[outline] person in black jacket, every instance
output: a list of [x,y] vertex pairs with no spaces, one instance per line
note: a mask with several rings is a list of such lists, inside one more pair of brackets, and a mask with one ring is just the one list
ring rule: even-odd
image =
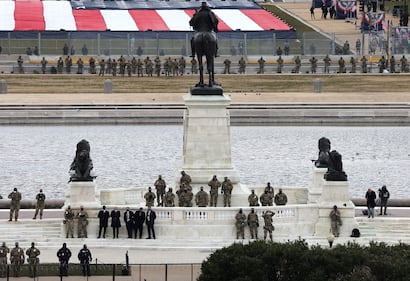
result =
[[142,237],[143,229],[143,225],[145,221],[145,212],[144,212],[142,207],[140,207],[138,211],[135,212],[133,217],[134,227],[134,237],[136,240],[137,236],[137,232],[140,240]]
[[[149,206],[147,210],[146,217],[146,223],[148,231],[148,235],[147,239],[156,239],[155,234],[154,227],[154,223],[156,218],[156,214],[154,210],[152,210],[150,206]],[[151,234],[152,232],[152,236]]]
[[84,244],[82,249],[80,250],[78,254],[78,258],[80,262],[82,269],[83,276],[90,276],[90,263],[92,260],[92,256],[90,250],[88,249],[86,244]]
[[133,213],[134,212],[130,211],[129,207],[127,207],[125,212],[124,213],[124,223],[125,221],[128,237],[128,238],[132,238],[133,226]]
[[106,206],[104,206],[103,205],[102,210],[100,210],[98,214],[99,222],[99,229],[98,238],[101,238],[101,233],[103,229],[103,238],[105,238],[107,226],[108,226],[108,220],[110,216],[109,212],[106,210]]
[[375,203],[376,198],[376,194],[370,187],[366,193],[365,197],[367,201],[368,214],[368,218],[372,217],[373,219],[374,217],[374,209],[376,205],[376,201]]
[[120,212],[116,206],[115,209],[111,211],[111,226],[113,229],[113,239],[118,238],[119,228],[121,227],[121,223],[120,219],[121,215]]
[[72,254],[69,248],[66,247],[66,243],[63,243],[63,247],[58,250],[57,255],[58,258],[60,263],[60,269],[59,267],[60,272],[60,276],[68,276],[68,265],[69,259],[70,259]]

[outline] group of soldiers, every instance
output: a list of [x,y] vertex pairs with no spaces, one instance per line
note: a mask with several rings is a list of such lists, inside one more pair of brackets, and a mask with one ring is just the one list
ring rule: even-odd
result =
[[219,190],[221,187],[221,194],[223,194],[223,201],[224,207],[231,207],[231,198],[233,187],[231,180],[226,176],[222,182],[218,180],[216,175],[207,183],[210,188],[209,194],[205,191],[203,186],[201,186],[199,191],[194,196],[191,185],[192,179],[185,171],[181,171],[181,177],[179,183],[179,189],[174,193],[172,188],[168,188],[166,192],[166,184],[160,175],[154,184],[156,190],[155,194],[149,186],[148,192],[144,194],[144,198],[146,201],[146,206],[149,207],[154,206],[155,198],[157,201],[157,206],[172,207],[176,206],[175,202],[175,198],[178,197],[178,207],[192,207],[194,198],[196,206],[201,207],[205,207],[209,206],[216,207],[217,205]]
[[10,254],[10,262],[12,267],[13,277],[19,277],[21,270],[21,265],[25,263],[25,255],[27,255],[27,260],[29,267],[31,277],[37,277],[37,265],[39,264],[39,260],[40,250],[36,248],[34,242],[31,243],[31,247],[25,251],[20,247],[18,242],[15,243],[15,247],[10,250],[7,246],[5,242],[3,242],[0,248],[0,277],[6,277],[7,271],[7,266],[8,254]]
[[[13,188],[13,191],[8,195],[8,199],[10,199],[10,206],[9,221],[10,223],[13,219],[17,222],[19,217],[20,205],[22,199],[22,195],[18,190],[17,188]],[[34,221],[37,217],[37,215],[39,215],[41,220],[43,216],[43,211],[45,207],[45,201],[46,197],[41,188],[36,196],[36,208],[35,213],[33,219]],[[4,199],[3,198],[0,194],[0,199]]]
[[[29,273],[31,277],[36,278],[38,275],[38,266],[40,262],[39,258],[41,251],[35,247],[35,243],[33,241],[30,247],[25,251],[20,247],[18,242],[15,243],[15,247],[10,250],[4,241],[0,247],[0,277],[6,277],[7,271],[8,255],[10,256],[10,260],[12,271],[14,277],[19,277],[21,273],[21,267],[25,262],[25,258],[27,255],[27,262],[29,266]],[[72,255],[71,251],[67,247],[65,242],[63,245],[56,253],[60,263],[60,276],[68,276],[68,263]],[[92,259],[91,252],[84,243],[82,250],[79,251],[78,256],[82,270],[84,276],[90,276],[90,263]]]
[[[110,75],[115,76],[119,75],[122,76],[128,75],[129,76],[137,75],[138,77],[158,75],[159,76],[162,74],[166,76],[173,76],[184,75],[186,71],[186,62],[185,57],[181,56],[179,59],[170,57],[166,58],[163,64],[159,56],[156,56],[154,60],[151,60],[149,56],[144,59],[133,57],[131,59],[127,59],[121,55],[118,59],[111,58],[97,60],[93,57],[88,58],[89,74],[97,74],[97,66],[99,66],[98,76]],[[54,71],[57,75],[63,73],[72,74],[73,60],[68,54],[65,58],[59,57]],[[85,61],[80,57],[76,61],[77,67],[77,74],[84,74]],[[24,74],[24,60],[20,55],[17,60],[19,74]],[[192,57],[191,62],[191,73],[195,74],[198,73],[198,63],[196,59]],[[44,56],[40,62],[41,66],[41,71],[44,75],[47,71],[48,61]]]
[[260,206],[259,201],[262,206],[273,206],[273,202],[278,206],[282,206],[287,204],[288,199],[285,193],[284,194],[281,188],[280,188],[278,193],[274,196],[274,190],[272,186],[271,187],[270,182],[268,182],[267,185],[264,190],[263,194],[259,197],[255,194],[255,190],[251,190],[251,194],[248,196],[248,200],[249,206]]
[[[258,239],[258,233],[259,221],[258,216],[253,207],[247,217],[243,212],[242,207],[235,216],[236,239],[245,239],[244,230],[246,225],[248,224],[251,236],[251,239]],[[264,220],[264,224],[263,228],[264,232],[264,240],[266,240],[268,234],[271,241],[273,240],[272,233],[275,229],[273,225],[273,217],[276,213],[272,211],[268,210],[267,211],[263,211],[262,216]]]
[[[117,60],[109,58],[107,60],[102,59],[97,62],[95,58],[90,57],[88,61],[90,74],[97,74],[97,64],[99,67],[98,76],[111,75],[130,76],[137,75],[138,77],[149,76],[173,76],[184,75],[186,71],[186,60],[182,55],[179,59],[170,57],[166,58],[164,64],[158,55],[152,61],[149,56],[144,59],[132,57],[129,61],[121,55]],[[64,59],[61,57],[57,60],[56,73],[61,75],[65,69],[65,73],[70,74],[72,70],[73,63],[72,59],[69,55]],[[395,59],[393,55],[389,60],[382,56],[379,61],[378,65],[380,74],[387,68],[391,74],[397,72]],[[350,73],[357,73],[356,65],[360,60],[361,66],[361,73],[369,73],[368,60],[365,55],[360,59],[352,56],[349,61],[351,65],[351,69]],[[400,60],[400,73],[406,73],[410,71],[407,59],[404,54]],[[245,74],[247,63],[243,55],[238,62],[238,74]],[[310,67],[310,73],[317,73],[318,62],[318,58],[314,56],[309,59]],[[294,57],[294,67],[291,72],[300,74],[302,62],[299,56]],[[346,62],[342,56],[338,61],[338,73],[347,73]],[[283,73],[284,61],[280,54],[276,61],[276,73]],[[323,73],[329,73],[332,60],[327,54],[323,60],[324,66]],[[258,61],[258,66],[257,74],[264,74],[266,61],[262,56]],[[227,57],[223,62],[224,67],[223,74],[231,74],[231,60]],[[84,74],[84,62],[80,56],[77,61],[77,74]],[[191,73],[194,74],[198,73],[198,63],[196,59],[192,57],[191,62]],[[20,55],[17,60],[18,68],[18,73],[24,74],[24,61]],[[41,70],[44,75],[47,71],[47,66],[48,62],[44,56],[40,62],[41,66]]]

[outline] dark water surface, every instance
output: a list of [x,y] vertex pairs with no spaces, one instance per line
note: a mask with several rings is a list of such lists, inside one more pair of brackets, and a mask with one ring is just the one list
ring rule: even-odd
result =
[[[34,198],[39,188],[43,188],[49,198],[63,198],[69,177],[68,170],[74,156],[77,142],[86,138],[91,144],[91,154],[97,179],[98,188],[115,188],[148,186],[153,184],[159,173],[171,184],[176,168],[181,165],[183,130],[182,126],[104,126],[8,126],[0,127],[0,193],[4,198],[15,186],[23,192],[23,199]],[[275,186],[310,186],[312,181],[312,168],[311,159],[317,159],[317,140],[324,135],[331,140],[332,148],[342,153],[344,168],[350,182],[350,192],[352,197],[363,197],[368,187],[378,189],[382,184],[386,184],[391,193],[392,198],[410,198],[410,127],[285,127],[263,126],[240,126],[231,128],[232,160],[240,174],[242,183],[248,185],[264,185],[268,180]]]

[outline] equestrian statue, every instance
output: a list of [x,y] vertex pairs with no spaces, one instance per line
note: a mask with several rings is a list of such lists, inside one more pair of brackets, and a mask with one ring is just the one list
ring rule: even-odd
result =
[[[218,20],[215,14],[211,11],[206,2],[202,2],[200,9],[194,14],[189,23],[193,27],[194,33],[191,42],[192,57],[197,56],[200,74],[200,81],[194,87],[202,87],[200,88],[219,86],[215,81],[214,74],[214,59],[217,55],[217,41],[216,34],[218,31]],[[207,69],[209,76],[209,80],[207,86],[204,81],[203,55],[206,59]]]

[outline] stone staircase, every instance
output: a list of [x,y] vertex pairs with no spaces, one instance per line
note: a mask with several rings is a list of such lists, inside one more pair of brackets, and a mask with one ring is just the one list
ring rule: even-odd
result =
[[28,243],[40,241],[46,242],[55,240],[60,239],[61,235],[61,219],[54,219],[34,220],[25,219],[14,222],[16,221],[0,223],[1,242],[6,242],[7,245],[11,245],[15,242]]
[[382,241],[389,244],[401,242],[406,243],[410,243],[410,218],[382,216],[378,216],[373,219],[370,219],[366,217],[356,217],[356,221],[358,222],[361,234],[361,238],[370,241]]

